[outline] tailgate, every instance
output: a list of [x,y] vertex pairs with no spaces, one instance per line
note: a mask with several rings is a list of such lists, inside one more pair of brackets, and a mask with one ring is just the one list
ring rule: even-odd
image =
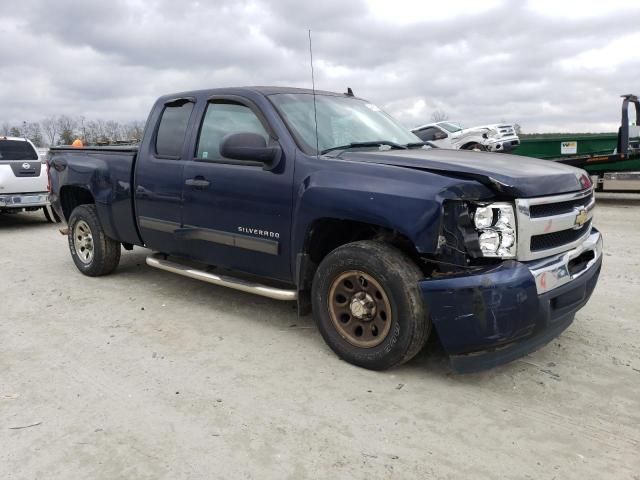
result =
[[19,193],[46,192],[48,188],[48,182],[46,168],[39,160],[0,160],[0,195]]

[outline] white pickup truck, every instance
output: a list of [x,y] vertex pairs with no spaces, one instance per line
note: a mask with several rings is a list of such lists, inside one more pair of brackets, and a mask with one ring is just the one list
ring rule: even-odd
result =
[[32,211],[42,209],[48,221],[59,220],[50,208],[48,191],[49,187],[47,168],[43,158],[41,159],[35,147],[29,140],[22,138],[0,136],[0,213],[15,213],[23,211]]
[[496,152],[508,152],[520,144],[514,125],[504,124],[498,124],[486,125],[468,128],[464,128],[454,123],[446,121],[441,121],[412,128],[412,132],[423,140],[428,141],[442,148],[489,151]]

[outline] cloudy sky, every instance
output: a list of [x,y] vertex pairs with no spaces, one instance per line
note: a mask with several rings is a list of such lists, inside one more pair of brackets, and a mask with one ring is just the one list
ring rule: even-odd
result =
[[451,119],[470,125],[505,120],[520,123],[525,132],[566,131],[614,131],[619,123],[620,93],[640,93],[640,1],[636,0],[457,0],[453,1],[365,0],[215,0],[205,1],[151,0],[19,0],[0,0],[0,122],[35,121],[55,113],[123,121],[144,119],[154,99],[161,94],[195,88],[246,85],[271,85],[310,86],[307,28],[312,30],[317,89],[344,91],[350,85],[356,94],[378,104],[409,127],[429,121],[434,109],[446,112]]

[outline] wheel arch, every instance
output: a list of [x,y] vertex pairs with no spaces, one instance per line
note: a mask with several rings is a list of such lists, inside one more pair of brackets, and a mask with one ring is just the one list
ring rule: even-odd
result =
[[73,210],[77,207],[84,204],[96,204],[95,199],[92,193],[86,187],[71,185],[66,185],[61,187],[59,196],[60,198],[60,203],[65,220],[68,221]]
[[322,260],[331,252],[341,246],[361,240],[376,240],[395,246],[420,266],[419,260],[420,256],[413,241],[406,235],[385,225],[348,219],[331,217],[322,217],[316,219],[308,225],[302,244],[302,248],[297,255],[295,277],[298,293],[298,303],[301,315],[310,312],[310,291],[314,275]]
[[470,150],[472,146],[479,145],[486,148],[487,147],[480,142],[476,140],[472,140],[474,141],[469,141],[464,144],[459,148],[465,150]]

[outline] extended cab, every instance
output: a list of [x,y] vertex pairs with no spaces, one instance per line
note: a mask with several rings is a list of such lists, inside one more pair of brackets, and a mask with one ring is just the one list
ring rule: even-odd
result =
[[592,224],[594,197],[589,177],[581,170],[548,162],[480,152],[432,149],[374,105],[353,95],[274,87],[246,87],[185,92],[161,97],[152,108],[140,147],[52,148],[49,156],[53,206],[68,222],[68,241],[72,259],[83,274],[95,276],[111,273],[118,264],[122,247],[144,246],[156,252],[146,257],[149,266],[280,300],[297,301],[300,312],[311,311],[326,342],[342,359],[370,369],[384,369],[403,363],[419,352],[435,329],[456,370],[468,371],[496,365],[528,353],[556,337],[573,322],[575,313],[587,302],[597,282],[602,260],[602,238]]

